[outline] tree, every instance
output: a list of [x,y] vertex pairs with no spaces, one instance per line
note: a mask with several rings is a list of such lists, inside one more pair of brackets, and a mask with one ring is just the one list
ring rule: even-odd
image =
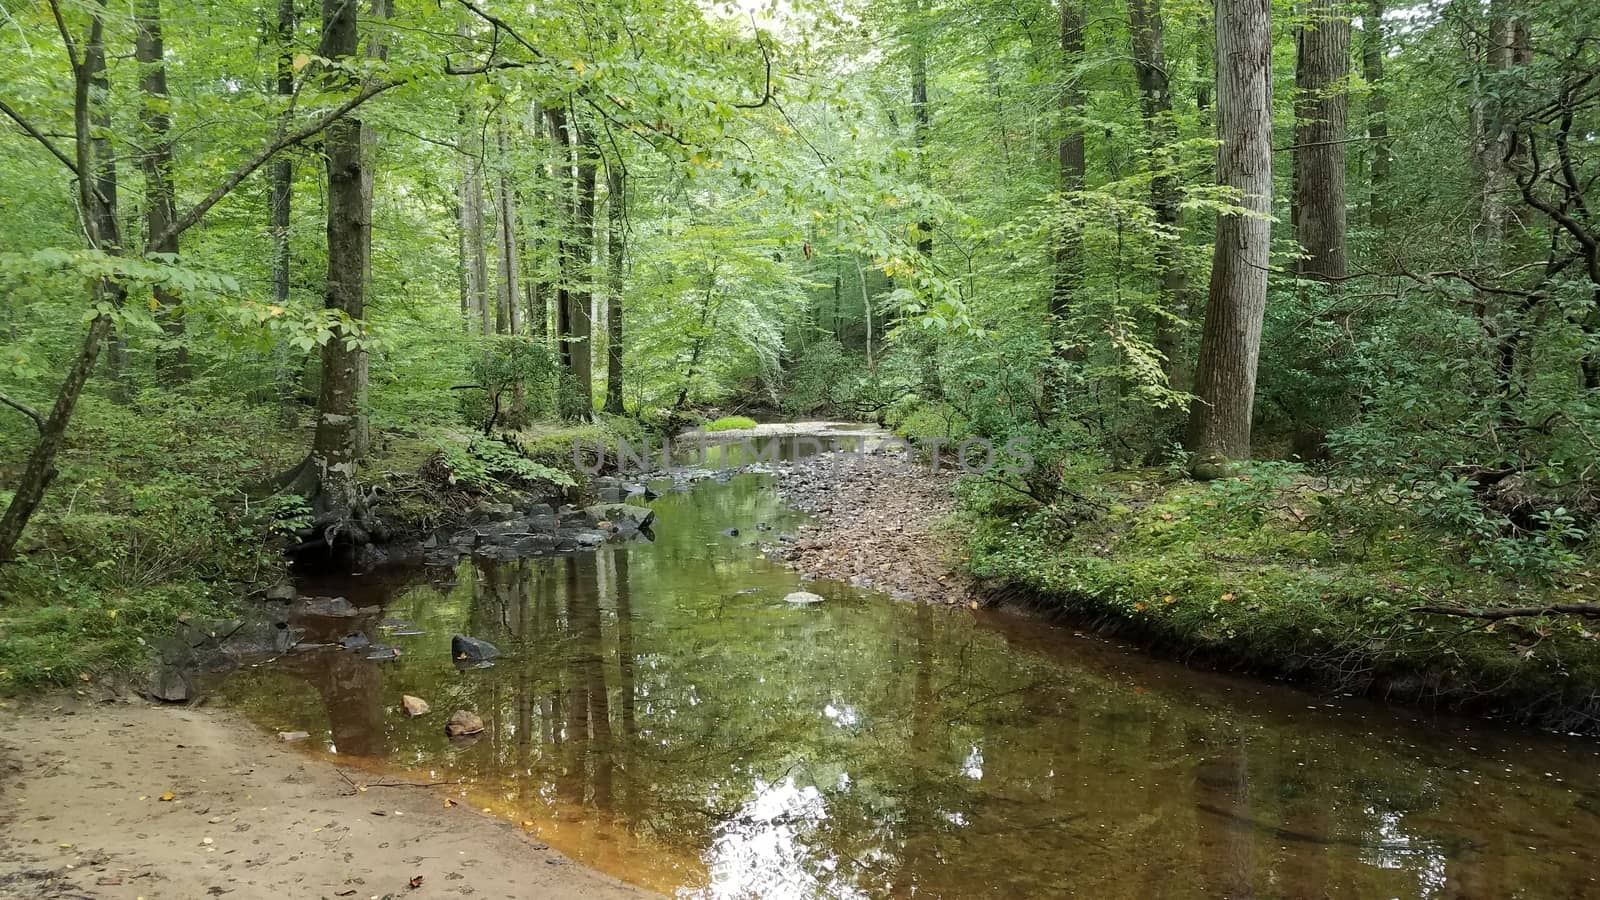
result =
[[595,306],[595,280],[590,266],[595,257],[596,235],[595,207],[598,149],[592,129],[579,123],[576,136],[577,170],[577,202],[573,224],[577,232],[573,253],[574,275],[581,279],[577,289],[570,294],[572,338],[572,374],[577,394],[577,418],[586,421],[593,417],[593,318]]
[[[1076,0],[1059,0],[1060,87],[1057,100],[1059,114],[1058,169],[1058,188],[1064,199],[1083,188],[1086,171],[1085,139],[1082,128],[1084,93],[1079,85],[1084,47],[1082,13]],[[1064,212],[1056,231],[1053,253],[1055,269],[1048,308],[1052,343],[1057,361],[1057,371],[1047,381],[1048,405],[1053,408],[1060,404],[1063,376],[1058,367],[1068,361],[1081,358],[1081,351],[1069,344],[1064,332],[1074,295],[1081,279],[1081,237],[1078,226]]]
[[[348,115],[332,124],[324,141],[327,177],[327,266],[324,307],[339,317],[341,333],[324,342],[321,349],[321,383],[314,439],[306,470],[312,480],[308,491],[303,481],[297,485],[313,504],[315,525],[323,532],[318,542],[331,547],[337,542],[360,544],[367,542],[365,501],[358,482],[361,348],[366,289],[366,249],[369,244],[370,210],[365,183],[361,120]],[[359,50],[358,5],[347,0],[323,0],[321,56],[335,64],[355,58]],[[333,68],[323,77],[326,90],[342,91],[349,87],[349,74]]]
[[1194,457],[1194,473],[1202,477],[1223,473],[1229,461],[1249,458],[1254,394],[1267,287],[1272,189],[1271,57],[1270,4],[1267,0],[1219,0],[1216,21],[1217,56],[1218,184],[1236,191],[1238,209],[1218,216],[1210,287],[1195,376],[1196,400],[1191,409],[1185,447]]
[[620,157],[614,156],[607,159],[607,186],[608,236],[607,259],[609,272],[606,313],[607,337],[607,372],[604,411],[613,415],[623,415],[623,370],[624,350],[623,295],[625,270],[626,176]]
[[[146,145],[139,157],[145,184],[145,232],[147,239],[145,255],[163,254],[175,256],[180,248],[175,234],[160,246],[148,244],[150,238],[166,235],[176,216],[173,175],[173,152],[170,138],[171,120],[162,32],[160,0],[138,0],[135,17],[137,30],[136,59],[141,66],[140,85],[142,96],[140,115]],[[153,289],[155,301],[167,312],[162,323],[169,339],[179,343],[170,350],[157,358],[175,381],[187,376],[187,353],[181,342],[184,328],[181,312],[177,310],[177,300],[165,286],[158,284]]]
[[1371,224],[1378,229],[1386,229],[1390,219],[1390,202],[1388,193],[1391,188],[1392,148],[1388,130],[1388,87],[1384,80],[1384,58],[1388,50],[1383,21],[1385,9],[1384,0],[1369,0],[1363,16],[1362,55],[1362,74],[1368,90],[1366,125],[1371,154],[1369,216]]
[[1333,0],[1309,0],[1305,20],[1296,31],[1296,97],[1294,222],[1298,239],[1306,254],[1298,266],[1301,273],[1312,280],[1339,282],[1347,273],[1346,234],[1345,171],[1350,23]]
[[1140,94],[1141,114],[1150,140],[1151,164],[1155,169],[1151,181],[1150,196],[1157,223],[1167,232],[1158,261],[1161,297],[1165,313],[1156,322],[1156,346],[1163,356],[1163,370],[1170,387],[1187,392],[1190,385],[1190,368],[1183,345],[1181,324],[1191,315],[1188,276],[1179,249],[1182,234],[1181,189],[1171,146],[1177,133],[1172,114],[1171,88],[1165,55],[1163,15],[1160,0],[1130,0],[1129,5],[1135,72]]
[[519,244],[515,206],[515,195],[510,184],[509,146],[504,118],[497,115],[495,126],[497,157],[496,193],[497,301],[495,320],[495,331],[502,334],[516,334],[520,332],[518,319],[520,295],[519,278]]

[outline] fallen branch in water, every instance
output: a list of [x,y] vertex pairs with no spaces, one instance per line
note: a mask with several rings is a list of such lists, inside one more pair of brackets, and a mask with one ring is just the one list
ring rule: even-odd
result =
[[1427,613],[1490,620],[1499,620],[1523,617],[1534,617],[1555,614],[1564,614],[1593,617],[1600,617],[1600,604],[1584,603],[1558,604],[1539,607],[1525,607],[1483,610],[1473,610],[1454,607],[1425,605],[1410,608],[1413,613]]

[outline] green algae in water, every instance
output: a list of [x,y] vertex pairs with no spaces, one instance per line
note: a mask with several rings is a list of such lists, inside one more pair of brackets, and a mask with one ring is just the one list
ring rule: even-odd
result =
[[[897,603],[838,585],[810,585],[828,601],[807,607],[782,602],[801,581],[750,547],[798,524],[763,479],[745,476],[657,499],[657,543],[509,563],[465,561],[452,571],[385,573],[332,586],[423,633],[372,632],[404,655],[382,664],[339,650],[304,652],[230,678],[221,693],[269,729],[311,731],[324,751],[363,768],[453,782],[471,803],[523,824],[574,858],[650,888],[689,896],[1520,897],[1592,895],[1600,840],[1600,762],[1593,744],[1408,717],[1366,702],[1344,702],[1188,670],[1029,621]],[[448,657],[452,633],[491,639],[505,654],[492,668],[459,670]],[[446,739],[442,725],[455,708],[479,712],[488,728],[474,739]],[[398,708],[402,693],[426,698],[434,712],[409,720]]]

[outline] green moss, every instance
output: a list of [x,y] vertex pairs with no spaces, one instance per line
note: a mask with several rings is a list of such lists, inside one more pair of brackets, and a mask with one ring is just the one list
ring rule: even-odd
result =
[[759,424],[753,419],[741,416],[726,416],[707,423],[704,427],[707,432],[716,432],[753,429]]
[[1491,625],[1473,620],[1414,612],[1421,604],[1483,608],[1513,597],[1518,605],[1559,602],[1564,588],[1515,581],[1472,567],[1450,541],[1418,530],[1403,514],[1361,527],[1344,525],[1330,513],[1341,499],[1289,480],[1263,486],[1246,479],[1201,484],[1103,479],[1088,493],[1103,495],[1093,508],[1009,510],[971,497],[959,528],[967,535],[967,566],[978,578],[1022,588],[1041,602],[1163,648],[1182,652],[1203,651],[1228,664],[1297,677],[1347,691],[1382,687],[1391,695],[1502,709],[1532,721],[1566,726],[1600,689],[1600,641],[1582,623],[1567,619],[1529,619]]

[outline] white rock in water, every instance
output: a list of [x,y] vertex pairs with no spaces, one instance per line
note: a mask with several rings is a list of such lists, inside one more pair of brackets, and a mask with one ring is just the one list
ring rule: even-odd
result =
[[402,706],[407,717],[417,717],[428,713],[430,708],[428,703],[420,698],[410,695],[402,695]]
[[824,602],[824,598],[817,594],[805,591],[796,591],[785,596],[784,601],[788,603],[800,605],[821,603]]

